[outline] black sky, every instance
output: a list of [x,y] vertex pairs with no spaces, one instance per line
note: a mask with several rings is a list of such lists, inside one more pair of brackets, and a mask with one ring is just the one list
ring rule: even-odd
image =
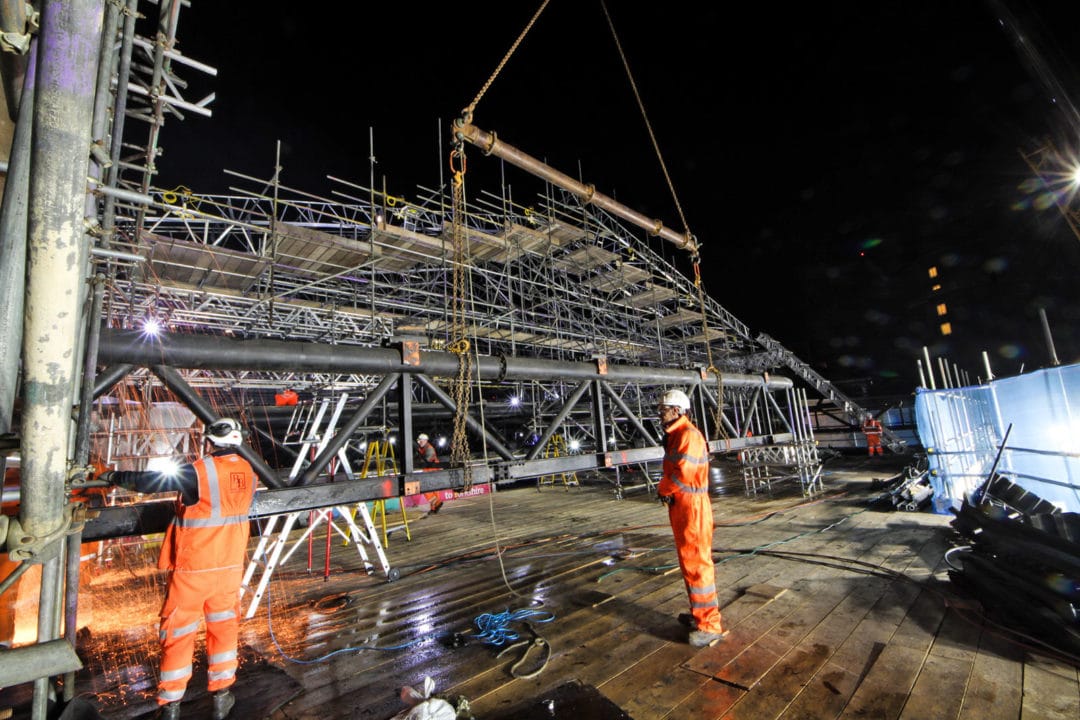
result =
[[[1078,13],[1066,3],[948,2],[842,2],[787,5],[607,0],[608,11],[645,109],[643,118],[599,0],[552,0],[475,108],[475,125],[676,230],[682,224],[646,127],[649,122],[690,229],[702,242],[705,291],[757,332],[769,333],[828,378],[874,392],[913,390],[923,347],[980,378],[984,350],[998,376],[1049,364],[1037,309],[1045,308],[1061,362],[1080,358],[1080,291],[1073,277],[1080,260],[1080,243],[1053,206],[1040,209],[1031,171],[1022,156],[1052,139],[1059,148],[1075,147],[1078,125],[1068,95],[1079,79],[1068,49],[1077,47]],[[196,99],[202,86],[216,93],[213,118],[166,122],[158,185],[207,193],[227,191],[225,168],[267,179],[273,174],[276,142],[282,141],[282,183],[328,197],[331,175],[415,199],[418,185],[435,188],[445,181],[449,126],[489,78],[541,3],[479,2],[349,6],[195,0],[181,15],[178,49],[220,71],[212,80],[187,72]],[[498,192],[501,170],[519,202],[528,202],[535,182],[472,149],[469,153],[468,189]],[[945,301],[954,334],[942,337],[933,307]],[[685,269],[679,250],[657,244],[656,249]],[[938,266],[941,290],[931,291],[928,267]]]

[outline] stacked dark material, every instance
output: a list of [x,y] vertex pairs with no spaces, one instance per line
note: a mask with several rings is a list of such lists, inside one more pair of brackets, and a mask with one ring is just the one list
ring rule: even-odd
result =
[[919,511],[928,509],[932,501],[933,489],[929,481],[927,466],[924,455],[916,458],[916,463],[908,466],[898,474],[885,480],[875,479],[871,487],[885,486],[886,494],[879,499],[883,500],[887,497],[895,509],[903,511]]
[[950,525],[971,544],[966,550],[950,553],[950,579],[976,596],[987,610],[1007,624],[1021,626],[1043,642],[1073,654],[1080,653],[1080,513],[1065,512],[1000,475],[996,475],[964,502]]

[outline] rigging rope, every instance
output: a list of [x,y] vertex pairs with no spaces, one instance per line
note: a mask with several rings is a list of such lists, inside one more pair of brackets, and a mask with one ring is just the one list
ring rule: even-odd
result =
[[706,371],[715,375],[717,384],[717,404],[713,420],[714,438],[728,436],[722,424],[723,410],[723,390],[721,372],[714,364],[713,359],[704,294],[700,271],[700,255],[698,249],[700,245],[691,233],[675,188],[669,174],[638,89],[634,80],[606,4],[603,0],[601,4],[610,30],[617,48],[663,174],[670,191],[686,236],[693,239],[695,248],[693,258],[694,284],[698,294],[698,300],[701,311],[701,320],[708,365]]

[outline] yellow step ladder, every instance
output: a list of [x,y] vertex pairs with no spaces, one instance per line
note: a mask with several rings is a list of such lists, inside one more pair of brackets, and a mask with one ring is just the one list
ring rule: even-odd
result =
[[[360,477],[364,478],[369,476],[370,469],[373,476],[381,476],[387,474],[398,474],[393,445],[387,440],[373,440],[368,445]],[[385,498],[374,501],[374,508],[373,519],[380,522],[383,536],[384,545],[388,544],[387,512]],[[407,542],[411,540],[411,532],[409,528],[404,498],[399,496],[398,500]]]
[[[563,472],[540,476],[537,482],[537,487],[538,491],[545,485],[553,485],[557,478],[561,480],[564,487],[568,490],[571,485],[579,485],[576,472]],[[560,434],[554,434],[545,447],[543,456],[545,459],[552,458],[556,458],[568,455],[566,443],[564,436]]]

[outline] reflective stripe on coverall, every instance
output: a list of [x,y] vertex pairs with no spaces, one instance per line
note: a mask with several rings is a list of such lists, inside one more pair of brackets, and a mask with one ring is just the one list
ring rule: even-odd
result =
[[712,555],[712,542],[714,526],[709,487],[709,460],[707,444],[702,434],[684,415],[666,428],[667,435],[662,470],[662,477],[657,489],[660,495],[673,497],[675,501],[668,505],[669,518],[673,532],[678,557],[689,599],[691,611],[699,630],[712,633],[723,633],[715,584],[715,571]]
[[180,701],[192,674],[192,661],[200,622],[205,615],[208,664],[208,690],[212,693],[234,684],[238,663],[239,595],[249,536],[249,513],[255,489],[255,476],[250,464],[238,454],[206,457],[193,463],[199,482],[199,502],[188,507],[178,500],[175,518],[167,530],[158,563],[159,568],[170,570],[166,597],[161,611],[160,638],[163,653],[158,689],[158,704]]

